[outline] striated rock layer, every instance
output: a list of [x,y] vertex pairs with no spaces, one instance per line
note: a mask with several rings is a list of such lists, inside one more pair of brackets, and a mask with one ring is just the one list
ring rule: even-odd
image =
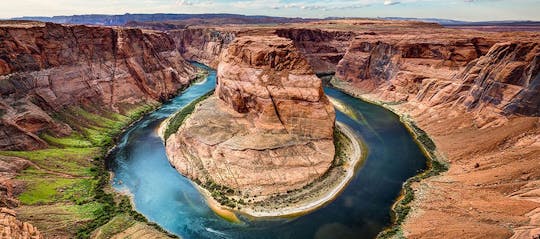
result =
[[138,29],[122,29],[80,26],[64,26],[56,24],[31,23],[23,25],[0,25],[0,105],[0,150],[24,150],[43,148],[48,145],[38,137],[43,131],[58,136],[70,134],[72,130],[68,125],[53,117],[55,113],[60,112],[70,107],[91,105],[103,111],[123,113],[137,106],[148,104],[154,104],[158,101],[168,99],[189,83],[196,70],[185,61],[176,47],[174,40],[165,33],[145,32]]
[[333,83],[345,91],[363,98],[378,102],[387,102],[386,106],[414,121],[432,138],[443,157],[450,165],[448,172],[413,184],[415,199],[409,204],[411,210],[402,228],[405,236],[409,238],[443,238],[464,237],[487,238],[536,238],[540,233],[540,195],[538,190],[540,175],[539,166],[540,160],[539,80],[540,54],[538,33],[490,33],[431,28],[397,29],[389,31],[375,25],[369,34],[359,34],[351,41],[349,49],[338,65]]
[[198,105],[192,115],[186,120],[178,131],[166,140],[167,155],[173,166],[184,175],[196,181],[204,183],[212,182],[232,189],[245,195],[260,196],[269,196],[301,188],[323,175],[329,168],[334,158],[333,132],[335,119],[335,113],[333,107],[323,92],[321,80],[316,77],[308,63],[300,54],[290,40],[272,35],[266,36],[248,36],[236,38],[221,56],[218,68],[218,81],[215,94]]
[[188,28],[190,29],[174,30],[167,33],[174,39],[179,50],[186,59],[203,63],[214,68],[216,68],[219,63],[219,56],[221,53],[236,36],[237,32],[235,31],[224,30],[220,31],[212,28]]
[[336,79],[349,84],[363,93],[374,94],[384,101],[405,102],[417,102],[428,107],[449,104],[456,106],[463,106],[470,111],[482,111],[479,117],[493,119],[501,115],[510,115],[515,114],[533,116],[539,116],[539,64],[538,55],[540,51],[538,42],[527,40],[526,36],[513,38],[499,36],[485,37],[463,32],[449,39],[436,33],[409,38],[402,35],[358,35],[351,42],[346,54],[337,66]]
[[262,28],[250,25],[243,26],[229,26],[225,27],[219,26],[208,27],[202,26],[191,27],[186,29],[172,30],[167,32],[175,41],[178,48],[184,58],[194,61],[200,62],[210,66],[216,68],[219,63],[219,56],[236,37],[274,34],[278,36],[290,39],[294,42],[295,47],[301,52],[311,66],[314,72],[319,75],[333,74],[336,70],[336,66],[346,52],[349,45],[349,41],[354,37],[355,33],[347,30],[327,30],[304,28],[304,25],[294,25],[286,27],[280,25],[275,28]]

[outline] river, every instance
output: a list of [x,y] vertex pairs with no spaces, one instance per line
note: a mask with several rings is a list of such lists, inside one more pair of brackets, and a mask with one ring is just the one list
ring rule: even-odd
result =
[[347,188],[332,202],[321,208],[301,217],[289,219],[258,220],[252,221],[246,220],[242,223],[231,223],[215,215],[205,203],[204,199],[189,181],[170,166],[165,153],[164,145],[156,133],[156,129],[162,121],[175,112],[215,87],[216,72],[208,68],[209,72],[207,79],[190,87],[157,110],[149,114],[131,127],[122,135],[115,150],[108,157],[108,167],[115,175],[112,181],[113,189],[132,195],[136,210],[171,233],[187,239],[212,238],[273,238],[314,238],[318,239],[331,238],[373,238],[382,230],[391,223],[390,209],[401,189],[403,182],[426,168],[426,158],[408,131],[396,115],[383,108],[352,97],[332,88],[325,88],[325,93],[340,105],[336,111],[337,120],[349,125],[364,141],[368,151],[367,160],[357,171]]

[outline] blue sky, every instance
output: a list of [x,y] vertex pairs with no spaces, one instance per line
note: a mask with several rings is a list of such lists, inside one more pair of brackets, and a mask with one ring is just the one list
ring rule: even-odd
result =
[[83,14],[97,13],[105,14],[144,13],[235,13],[251,15],[263,15],[297,17],[327,17],[331,16],[344,17],[419,17],[423,18],[430,17],[463,20],[540,20],[540,0],[516,0],[512,1],[502,0],[368,0],[302,0],[298,1],[288,0],[138,0],[0,0],[0,18],[5,18],[23,16],[45,16]]

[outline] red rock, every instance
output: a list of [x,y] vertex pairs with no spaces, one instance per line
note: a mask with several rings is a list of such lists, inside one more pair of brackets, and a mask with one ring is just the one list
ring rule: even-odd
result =
[[212,182],[222,185],[249,195],[269,196],[300,188],[312,182],[323,175],[331,165],[334,156],[333,131],[335,116],[333,107],[323,92],[321,80],[316,77],[308,63],[294,46],[291,40],[271,35],[250,37],[246,36],[236,38],[222,54],[218,68],[218,82],[214,96],[200,103],[176,134],[172,135],[166,142],[167,154],[171,163],[180,172],[190,178],[203,183]]
[[69,134],[72,129],[64,123],[54,119],[48,115],[71,107],[89,105],[98,105],[101,110],[122,113],[128,105],[133,106],[165,100],[176,94],[178,90],[188,85],[195,72],[194,68],[183,59],[176,47],[174,40],[164,33],[152,32],[144,32],[138,29],[128,29],[80,26],[65,26],[49,23],[32,27],[4,26],[0,28],[0,85],[2,116],[0,131],[0,150],[21,149],[35,149],[47,147],[46,143],[37,136],[44,131],[60,136]]

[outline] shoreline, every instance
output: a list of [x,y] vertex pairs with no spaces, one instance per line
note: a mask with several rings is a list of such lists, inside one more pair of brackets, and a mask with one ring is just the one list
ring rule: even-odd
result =
[[[290,196],[298,196],[304,193],[311,193],[316,194],[315,198],[310,200],[301,200],[290,206],[283,207],[283,205],[279,204],[279,209],[275,209],[277,205],[261,206],[245,204],[241,209],[234,209],[220,204],[217,200],[213,198],[208,190],[192,181],[192,183],[205,199],[208,206],[219,216],[231,222],[240,222],[236,214],[239,214],[246,217],[254,219],[288,217],[294,217],[303,215],[322,207],[336,198],[346,187],[354,176],[357,169],[365,160],[367,151],[361,140],[353,131],[353,130],[343,123],[336,121],[336,128],[345,137],[348,142],[342,150],[350,154],[343,158],[343,165],[333,166],[329,169],[325,175],[312,183],[308,187],[295,190]],[[165,144],[164,134],[170,120],[168,118],[160,124],[156,131]],[[343,169],[345,175],[339,175],[338,169]],[[330,184],[330,190],[326,190],[326,184]]]
[[[399,112],[390,105],[383,102],[366,97],[367,95],[349,90],[355,88],[346,82],[339,81],[334,77],[330,82],[330,86],[335,88],[348,95],[366,102],[372,104],[382,107],[390,111],[398,117],[400,121],[414,138],[414,140],[428,160],[426,169],[410,178],[405,181],[399,194],[391,208],[392,216],[392,224],[380,232],[377,236],[377,238],[391,238],[401,233],[402,231],[402,224],[410,212],[410,208],[409,204],[414,200],[414,192],[411,186],[412,182],[419,182],[430,177],[436,176],[443,172],[447,171],[449,166],[443,155],[435,148],[432,149],[421,140],[424,136],[433,143],[429,135],[428,135],[416,125],[415,121],[411,119],[408,115]],[[419,130],[423,132],[418,132]]]
[[[249,210],[252,208],[247,208],[248,210],[240,210],[239,213],[244,214],[249,217],[260,218],[292,217],[300,216],[306,214],[322,207],[331,202],[341,194],[341,193],[346,187],[354,176],[357,169],[361,162],[362,162],[366,159],[361,141],[353,132],[352,129],[343,123],[336,121],[336,126],[349,140],[348,148],[352,151],[352,155],[348,156],[348,160],[344,164],[344,165],[329,169],[329,170],[340,168],[344,168],[346,172],[345,177],[338,181],[337,185],[332,185],[332,189],[320,195],[313,201],[305,203],[297,203],[301,204],[290,207],[280,208],[278,211],[270,209],[267,211],[261,211]],[[314,182],[314,184],[321,184],[325,183],[325,178],[320,182]]]

